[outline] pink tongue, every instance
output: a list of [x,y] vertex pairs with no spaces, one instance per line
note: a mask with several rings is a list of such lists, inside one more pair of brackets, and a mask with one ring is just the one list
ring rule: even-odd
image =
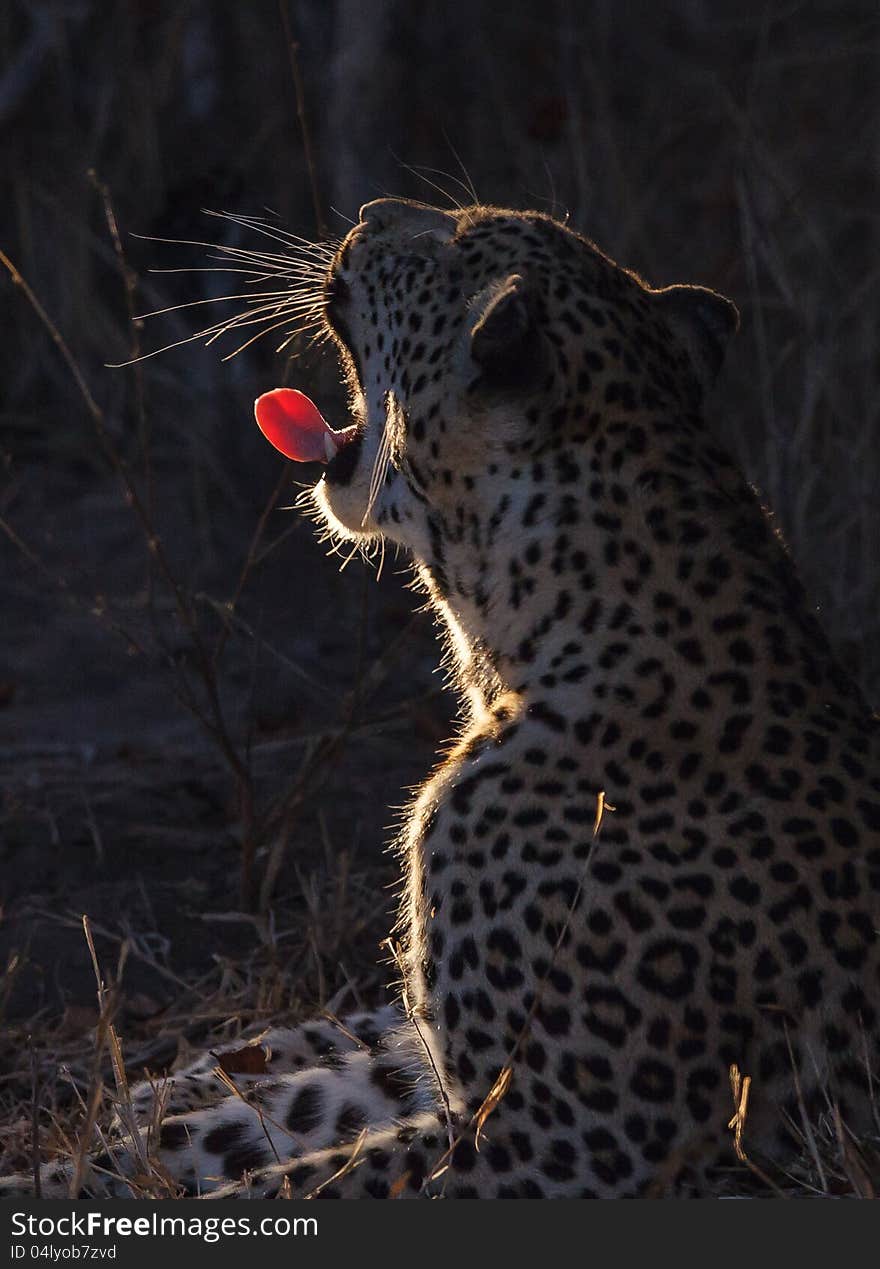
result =
[[334,433],[311,400],[304,393],[288,388],[278,388],[263,394],[255,400],[255,417],[259,427],[269,442],[287,458],[301,462],[319,461],[326,464],[334,457],[338,449],[355,435],[356,427],[350,427]]

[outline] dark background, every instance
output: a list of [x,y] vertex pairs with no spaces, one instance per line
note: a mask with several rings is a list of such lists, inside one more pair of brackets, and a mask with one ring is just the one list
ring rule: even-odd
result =
[[[344,233],[361,202],[388,193],[440,202],[480,200],[556,212],[655,285],[694,281],[720,289],[739,304],[743,325],[712,406],[713,423],[767,497],[840,653],[875,704],[880,694],[878,598],[878,212],[880,20],[875,0],[805,3],[711,0],[494,3],[489,0],[302,0],[298,2],[2,0],[0,17],[0,244],[44,307],[95,399],[106,443],[62,354],[21,288],[0,276],[4,336],[0,344],[0,552],[1,971],[2,1101],[8,1124],[26,1120],[35,1068],[44,1104],[64,1109],[71,1089],[53,1078],[61,1060],[84,1083],[83,1040],[94,1023],[94,981],[79,914],[89,913],[105,973],[121,980],[117,1016],[133,1071],[258,1020],[382,998],[374,966],[392,905],[393,866],[379,851],[403,788],[424,776],[455,708],[442,688],[429,618],[415,616],[401,561],[389,561],[380,580],[358,559],[341,574],[291,505],[301,473],[283,467],[252,425],[253,397],[278,383],[304,387],[338,426],[341,404],[332,357],[299,341],[279,359],[271,337],[225,363],[236,342],[187,345],[124,370],[104,367],[185,337],[215,316],[210,304],[132,325],[129,315],[230,292],[227,275],[149,271],[210,264],[206,249],[142,241],[135,234],[273,247],[254,233],[203,215],[201,208],[267,215],[305,237]],[[253,858],[241,890],[241,855]],[[128,489],[112,464],[128,464]]]

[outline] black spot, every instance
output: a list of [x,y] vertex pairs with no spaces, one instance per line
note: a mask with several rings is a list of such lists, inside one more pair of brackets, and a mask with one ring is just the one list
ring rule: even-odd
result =
[[393,1101],[406,1102],[413,1095],[413,1081],[412,1077],[397,1067],[385,1065],[380,1063],[375,1066],[370,1075],[371,1083]]
[[336,1134],[340,1140],[345,1141],[355,1136],[366,1126],[367,1116],[361,1108],[353,1104],[346,1104],[340,1111],[336,1120]]
[[159,1148],[174,1151],[184,1147],[198,1135],[198,1128],[180,1121],[166,1120],[161,1126],[159,1136]]
[[321,1124],[323,1116],[323,1100],[320,1088],[316,1085],[306,1085],[296,1095],[291,1105],[285,1120],[287,1127],[296,1133],[308,1134]]
[[698,952],[692,944],[673,939],[661,939],[649,944],[642,956],[637,971],[637,979],[642,986],[669,999],[680,999],[693,991],[695,970],[699,960]]
[[675,1095],[675,1072],[669,1065],[656,1059],[643,1059],[637,1065],[630,1082],[630,1087],[633,1093],[643,1100],[656,1104],[671,1102]]
[[251,1142],[244,1144],[226,1154],[223,1164],[223,1172],[226,1177],[233,1178],[238,1178],[246,1171],[253,1171],[275,1160],[264,1135]]
[[859,843],[859,834],[853,825],[847,820],[840,818],[832,818],[830,826],[835,839],[842,847],[849,849],[856,847]]

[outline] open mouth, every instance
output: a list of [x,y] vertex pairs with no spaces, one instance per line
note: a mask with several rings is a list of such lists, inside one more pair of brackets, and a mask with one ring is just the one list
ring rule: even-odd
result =
[[339,486],[348,484],[352,478],[357,466],[363,444],[364,436],[361,425],[354,425],[353,434],[338,450],[325,469],[325,480],[330,484]]
[[362,433],[358,423],[339,430],[332,429],[310,398],[298,390],[287,388],[276,388],[258,397],[254,407],[257,424],[270,443],[287,458],[299,462],[317,462],[325,465],[327,478],[336,483],[345,483],[355,468],[362,441]]
[[[254,406],[256,421],[269,442],[285,457],[298,462],[316,462],[325,466],[325,479],[332,484],[341,485],[349,482],[356,468],[363,442],[363,423],[356,423],[336,431],[329,425],[310,398],[298,390],[287,388],[275,388],[258,397]],[[357,360],[352,349],[343,313],[351,294],[348,285],[337,273],[331,273],[325,287],[325,317],[333,333],[353,363],[356,374],[360,377]]]

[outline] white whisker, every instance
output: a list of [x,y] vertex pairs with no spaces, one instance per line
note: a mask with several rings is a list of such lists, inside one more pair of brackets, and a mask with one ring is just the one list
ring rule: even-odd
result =
[[183,266],[171,268],[163,268],[151,267],[146,271],[151,274],[202,273],[235,273],[242,274],[255,280],[272,280],[278,276],[278,271],[272,271],[259,274],[253,270],[234,266]]
[[353,226],[357,224],[357,221],[343,213],[337,208],[331,204],[330,210],[336,215]]
[[[304,351],[308,351],[313,348],[317,348],[323,343],[331,341],[333,336],[322,320],[317,329],[310,339]],[[294,331],[276,350],[276,352],[283,351],[287,346],[301,331]]]
[[206,298],[182,303],[139,314],[133,315],[133,320],[145,320],[149,318],[173,312],[208,304],[241,300],[251,304],[262,299],[278,298],[283,299],[290,295],[290,291],[286,288],[282,290],[245,294],[228,295]]
[[207,258],[218,259],[230,258],[253,261],[262,267],[271,267],[280,272],[299,272],[306,275],[322,276],[327,266],[325,262],[298,258],[289,254],[262,251],[219,243],[202,244],[222,253],[220,256],[210,256]]
[[343,572],[353,558],[360,552],[360,544],[356,541],[351,551],[340,566],[339,572]]
[[[273,351],[277,354],[283,352],[293,340],[312,328],[313,320],[310,320],[287,335]],[[323,326],[323,322],[319,315],[315,315],[314,322],[316,329],[307,346],[309,348],[320,343],[323,339],[327,337],[327,333]]]
[[205,249],[213,265],[152,269],[153,273],[234,273],[243,277],[246,292],[205,297],[135,315],[137,321],[213,304],[233,303],[243,305],[240,312],[210,323],[187,336],[122,363],[114,363],[114,368],[131,365],[198,340],[209,346],[228,333],[254,326],[255,332],[222,359],[230,360],[263,336],[286,326],[285,336],[275,352],[282,352],[299,335],[309,335],[308,348],[331,337],[324,323],[324,282],[341,239],[314,243],[260,217],[205,209],[205,214],[227,221],[280,243],[284,251],[272,252],[195,239],[178,239],[149,235],[132,235],[143,240]]
[[[264,329],[259,331],[238,347],[232,352],[226,355],[221,359],[225,362],[230,360],[259,339],[276,329],[286,324],[289,319],[286,315],[282,320]],[[308,329],[308,323],[300,329]]]
[[270,226],[263,219],[234,213],[202,209],[204,214],[214,217],[228,220],[242,227],[251,229],[283,244],[296,247],[296,249],[329,258],[335,253],[338,243],[315,243],[278,227]]
[[392,150],[392,155],[399,164],[417,178],[439,193],[457,209],[461,210],[464,205],[445,188],[425,175],[426,172],[434,172],[454,181],[469,193],[464,185],[458,178],[434,168],[418,166],[403,162],[397,154]]
[[[453,174],[442,169],[432,167],[425,165],[413,165],[412,172],[423,180],[427,180],[423,173],[429,173],[453,182],[475,203],[479,202],[472,188],[464,181]],[[440,192],[441,192],[460,209],[463,205],[446,190],[438,184],[427,182]]]
[[104,363],[106,368],[124,368],[144,361],[174,349],[202,338],[203,332],[200,331],[165,345],[152,351],[127,360],[120,363]]
[[219,243],[200,240],[178,239],[146,235],[133,234],[133,236],[142,240],[173,245],[184,245],[201,247],[213,251],[220,251],[222,255],[244,260],[250,260],[257,264],[276,263],[287,268],[292,268],[298,264],[304,269],[313,268],[317,274],[319,270],[318,261],[298,260],[294,255],[270,252],[260,252],[255,250]]
[[[226,253],[219,255],[208,254],[207,258],[224,262],[227,258],[240,259],[246,263],[251,257],[255,263],[251,263],[250,268],[244,271],[255,275],[263,270],[269,277],[283,277],[305,281],[312,280],[318,283],[326,276],[326,265],[322,263],[298,260],[283,256],[257,252],[243,248],[224,248],[222,244],[211,244],[216,248]],[[222,262],[219,267],[211,266],[214,271],[223,271],[227,266]]]
[[305,318],[310,324],[313,316],[310,308],[278,302],[271,302],[257,309],[247,310],[203,329],[199,334],[204,337],[207,347],[223,334],[228,331],[254,325],[263,325],[277,316],[283,316],[285,321],[292,318]]
[[[275,329],[300,315],[293,306],[283,306],[276,303],[266,305],[267,312],[260,319],[254,309],[225,321],[211,325],[152,351],[120,363],[106,363],[107,368],[124,368],[195,341],[204,340],[207,346],[227,331],[259,321],[267,321],[280,312],[284,312],[284,319],[260,334]],[[306,309],[305,315],[308,319],[299,329],[309,329],[320,319],[309,316],[310,310]]]
[[386,415],[386,420],[371,473],[367,502],[361,523],[364,526],[372,511],[385,480],[390,459],[391,449],[391,430],[388,424]]

